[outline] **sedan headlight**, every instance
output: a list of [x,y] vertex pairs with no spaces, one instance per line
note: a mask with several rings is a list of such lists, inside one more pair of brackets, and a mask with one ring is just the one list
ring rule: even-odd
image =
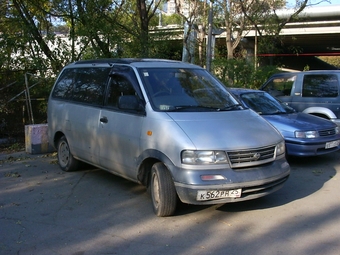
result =
[[315,138],[319,137],[318,132],[316,131],[295,131],[295,137],[298,138]]
[[276,156],[278,156],[285,153],[285,142],[283,141],[284,142],[279,142],[281,143],[277,144],[276,149]]
[[226,153],[223,151],[202,151],[190,150],[186,150],[182,152],[181,159],[183,164],[196,164],[198,165],[203,164],[223,164],[228,163]]
[[338,125],[335,129],[335,133],[338,134],[339,134],[339,129]]

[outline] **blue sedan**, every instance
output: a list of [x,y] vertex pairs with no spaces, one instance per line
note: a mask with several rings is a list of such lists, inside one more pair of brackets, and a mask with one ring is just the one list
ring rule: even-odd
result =
[[276,129],[280,131],[284,138],[286,143],[286,148],[288,156],[311,156],[320,155],[336,151],[340,149],[340,140],[339,127],[331,121],[315,116],[308,114],[295,112],[295,110],[279,101],[266,92],[257,90],[233,88],[229,90],[238,98],[242,105],[253,110],[259,114],[272,124]]

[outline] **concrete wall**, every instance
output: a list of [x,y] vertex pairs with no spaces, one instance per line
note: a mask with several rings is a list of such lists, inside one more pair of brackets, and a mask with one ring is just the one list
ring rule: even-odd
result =
[[26,125],[25,128],[25,148],[27,153],[34,154],[40,154],[47,153],[55,151],[53,147],[48,143],[48,128],[47,124],[36,124],[34,125]]

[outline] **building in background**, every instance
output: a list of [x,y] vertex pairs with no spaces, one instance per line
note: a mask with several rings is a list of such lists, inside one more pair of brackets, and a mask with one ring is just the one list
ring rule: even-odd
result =
[[190,11],[190,1],[188,0],[169,0],[166,4],[164,14],[168,15],[172,15],[176,13],[177,13],[176,8],[176,3],[179,7],[179,9],[182,15],[186,16],[184,17],[189,17]]

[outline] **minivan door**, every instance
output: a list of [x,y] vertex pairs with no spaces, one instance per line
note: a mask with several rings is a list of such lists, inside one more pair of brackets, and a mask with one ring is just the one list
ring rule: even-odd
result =
[[58,80],[54,88],[50,102],[50,118],[53,122],[54,132],[59,131],[63,132],[68,142],[72,153],[75,157],[92,164],[98,164],[99,151],[96,142],[96,134],[98,126],[98,119],[99,113],[104,101],[104,93],[107,86],[109,74],[111,69],[111,66],[97,67],[77,67],[75,68],[69,68],[64,71]]
[[144,110],[140,111],[133,107],[124,106],[120,105],[120,100],[128,98],[135,98],[134,102],[140,102],[141,94],[137,80],[132,69],[124,66],[124,70],[116,70],[112,75],[107,90],[105,104],[104,108],[100,111],[100,125],[98,129],[97,142],[100,149],[100,165],[110,171],[130,179],[136,179],[136,159],[140,154],[140,135],[143,122],[145,118]]

